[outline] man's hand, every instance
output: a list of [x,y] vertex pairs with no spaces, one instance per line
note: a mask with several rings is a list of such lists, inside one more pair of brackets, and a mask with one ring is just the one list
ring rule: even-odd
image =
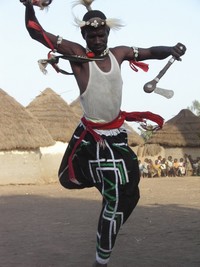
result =
[[177,46],[176,44],[173,48],[172,46],[171,53],[171,55],[175,57],[177,59],[175,60],[181,61],[181,58],[180,57],[184,55],[186,51],[186,49],[185,45],[184,45],[181,43],[177,43]]
[[21,0],[19,1],[25,5],[25,6],[29,4],[31,4],[37,6],[38,6],[42,9],[43,9],[52,3],[53,0]]
[[19,1],[25,5],[31,4],[31,0],[21,0]]

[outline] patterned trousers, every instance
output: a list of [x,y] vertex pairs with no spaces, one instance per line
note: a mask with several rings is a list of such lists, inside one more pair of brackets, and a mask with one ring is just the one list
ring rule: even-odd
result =
[[123,129],[119,129],[118,133],[113,135],[101,135],[105,141],[103,146],[96,142],[91,134],[87,133],[84,139],[77,148],[73,157],[73,165],[76,177],[76,178],[80,184],[75,184],[70,181],[68,175],[68,159],[75,143],[78,139],[83,130],[83,126],[79,125],[75,131],[64,155],[59,170],[59,177],[61,185],[69,189],[78,189],[95,186],[99,191],[103,198],[103,203],[98,225],[97,236],[96,258],[99,263],[104,264],[108,263],[119,230],[123,223],[126,221],[137,204],[139,199],[139,190],[138,186],[140,178],[139,172],[138,161],[135,153],[131,150],[127,144],[127,132]]

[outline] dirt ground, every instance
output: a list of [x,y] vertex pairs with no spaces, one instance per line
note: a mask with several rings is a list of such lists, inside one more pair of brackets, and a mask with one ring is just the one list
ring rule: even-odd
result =
[[[71,191],[63,189],[58,183],[49,185],[26,185],[0,186],[0,267],[90,267],[94,261],[95,255],[96,228],[101,204],[101,198],[98,192],[94,189],[75,190]],[[140,184],[141,198],[137,207],[120,232],[108,267],[200,267],[200,177],[179,178],[166,178],[142,179]]]

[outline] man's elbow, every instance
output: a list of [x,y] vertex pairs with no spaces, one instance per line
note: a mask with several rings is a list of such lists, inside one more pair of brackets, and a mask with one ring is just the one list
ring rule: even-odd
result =
[[27,27],[27,30],[31,38],[37,41],[40,41],[41,37],[41,34],[38,32]]

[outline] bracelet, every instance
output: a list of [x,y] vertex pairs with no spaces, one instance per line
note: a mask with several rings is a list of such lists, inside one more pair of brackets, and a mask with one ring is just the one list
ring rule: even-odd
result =
[[139,52],[138,47],[133,46],[131,47],[133,50],[133,52],[134,60],[136,60],[136,62],[139,55]]
[[57,45],[60,45],[62,42],[63,38],[62,37],[58,35],[57,38]]
[[63,39],[64,38],[58,35],[57,37],[56,46],[56,51],[58,49],[59,45],[61,45]]

